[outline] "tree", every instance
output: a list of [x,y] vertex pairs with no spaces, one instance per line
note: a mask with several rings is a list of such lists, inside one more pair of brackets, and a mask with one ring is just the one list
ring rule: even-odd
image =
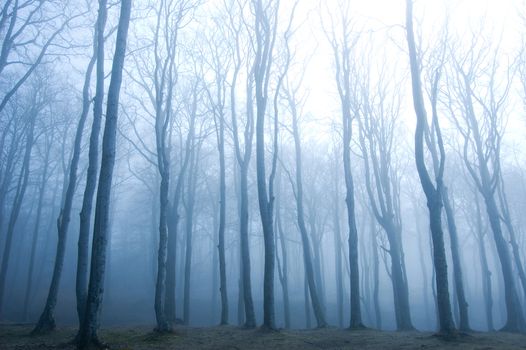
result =
[[[432,180],[425,164],[424,147],[424,133],[428,127],[427,114],[424,103],[420,73],[420,63],[418,59],[413,27],[413,0],[406,0],[406,31],[409,54],[411,77],[413,103],[417,121],[415,133],[415,157],[416,165],[421,184],[426,197],[429,211],[430,226],[433,245],[433,258],[436,274],[437,297],[439,320],[439,332],[449,337],[455,332],[452,316],[448,285],[446,256],[445,251],[441,219],[442,203],[443,178],[445,158],[441,132],[436,113],[433,113],[433,123],[438,145],[440,150],[440,158],[438,170],[435,174],[435,184]],[[435,76],[437,80],[442,70],[438,69]]]
[[[235,45],[233,49],[233,72],[231,80],[230,97],[230,108],[232,131],[236,158],[239,169],[239,223],[241,266],[241,278],[243,286],[243,301],[245,316],[245,327],[252,328],[256,325],[252,294],[250,263],[249,238],[248,226],[249,220],[248,172],[252,153],[254,130],[253,87],[254,83],[253,79],[254,67],[249,67],[249,73],[246,82],[246,91],[247,95],[246,110],[246,118],[243,133],[243,141],[240,140],[238,122],[239,114],[237,108],[237,101],[236,94],[239,75],[243,66],[244,53],[242,38],[242,32],[243,22],[235,22],[234,9],[228,11],[229,15],[229,32],[234,37]],[[240,3],[238,10],[241,16],[246,3]]]
[[[393,291],[396,321],[398,330],[408,330],[413,329],[410,313],[408,283],[406,279],[404,258],[402,246],[402,218],[400,205],[399,174],[393,152],[393,146],[397,143],[396,136],[400,104],[399,99],[393,92],[393,87],[387,84],[395,79],[389,78],[385,70],[380,70],[378,77],[371,77],[371,72],[366,71],[365,76],[355,78],[364,83],[359,92],[356,112],[359,128],[359,142],[364,162],[366,191],[371,205],[372,212],[376,220],[386,233],[389,244],[388,253],[391,259],[391,278]],[[376,240],[375,235],[371,239]]]
[[79,348],[87,348],[90,344],[101,345],[97,335],[100,313],[104,289],[104,282],[106,259],[106,249],[108,236],[111,190],[116,151],[116,137],[120,92],[122,77],[131,12],[131,0],[122,0],[116,41],[115,52],[113,59],[111,78],[108,93],[105,128],[103,138],[101,164],[96,202],[90,275],[85,315],[79,329]]
[[269,85],[273,56],[273,50],[276,37],[278,19],[279,0],[271,1],[267,3],[262,0],[252,0],[255,14],[255,20],[256,52],[254,60],[254,73],[256,108],[256,158],[257,178],[258,200],[264,239],[265,262],[264,267],[263,327],[269,329],[275,329],[274,288],[274,274],[275,254],[273,222],[272,217],[274,197],[273,190],[273,181],[275,176],[277,155],[277,137],[274,145],[272,167],[269,178],[268,191],[265,161],[265,134],[264,130],[265,118],[269,95]]
[[346,190],[345,200],[347,209],[347,220],[349,232],[348,238],[350,273],[350,304],[351,308],[350,329],[363,328],[361,308],[358,245],[358,234],[356,220],[354,190],[354,183],[352,171],[351,156],[352,125],[354,118],[351,107],[353,90],[356,83],[352,81],[353,60],[351,56],[353,48],[356,44],[358,36],[352,34],[352,25],[350,15],[350,5],[346,2],[342,2],[340,7],[341,11],[341,22],[336,30],[337,24],[335,18],[331,16],[331,30],[324,29],[333,51],[333,55],[335,66],[335,77],[341,109],[343,133],[342,137],[343,151],[342,155]]
[[31,155],[35,140],[35,127],[37,117],[44,107],[46,98],[44,83],[41,79],[37,79],[29,92],[29,99],[28,108],[21,111],[21,115],[15,115],[15,118],[19,118],[22,120],[23,132],[22,136],[24,141],[22,165],[20,167],[20,172],[16,184],[13,202],[7,226],[5,242],[0,269],[0,315],[3,302],[6,284],[6,279],[9,263],[15,226],[18,219],[28,184],[31,161]]
[[[454,84],[452,88],[457,99],[450,103],[450,109],[455,123],[464,141],[462,152],[464,163],[467,170],[484,200],[487,214],[496,247],[504,281],[505,297],[507,316],[504,330],[515,332],[526,330],[526,324],[517,292],[512,262],[508,245],[503,233],[501,222],[502,213],[506,208],[499,208],[498,202],[498,189],[501,182],[501,146],[505,122],[505,110],[511,85],[510,66],[505,73],[505,80],[498,81],[499,65],[497,58],[498,50],[487,47],[478,47],[475,38],[469,47],[469,52],[462,54],[457,52],[452,54],[454,62]],[[484,81],[484,85],[478,84]]]
[[311,255],[312,250],[306,225],[303,203],[303,198],[304,194],[303,189],[302,162],[301,140],[299,126],[300,111],[298,111],[298,104],[297,100],[298,86],[292,86],[287,79],[287,87],[284,91],[288,104],[292,119],[292,132],[294,141],[295,157],[295,182],[289,174],[296,202],[297,214],[297,221],[300,232],[303,250],[303,258],[305,269],[305,278],[306,278],[313,310],[316,318],[318,328],[327,326],[323,309],[318,295],[321,285],[316,286],[314,275],[314,269]]

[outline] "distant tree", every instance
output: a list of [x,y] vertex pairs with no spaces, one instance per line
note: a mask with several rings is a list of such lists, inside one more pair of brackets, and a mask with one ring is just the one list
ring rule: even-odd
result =
[[[393,147],[397,142],[397,128],[399,121],[400,102],[389,83],[393,81],[385,70],[381,70],[376,77],[371,77],[371,72],[365,72],[365,77],[355,77],[364,83],[359,92],[358,100],[355,105],[359,129],[359,143],[364,162],[366,191],[371,205],[372,212],[376,220],[386,233],[389,244],[388,252],[391,259],[391,278],[393,291],[396,321],[398,330],[408,330],[413,329],[410,312],[408,283],[406,279],[405,266],[402,244],[402,217],[400,203],[399,173],[396,162]],[[371,238],[376,241],[376,235]]]
[[[46,84],[42,77],[39,79],[35,79],[28,90],[25,100],[26,108],[16,108],[13,118],[19,119],[20,123],[18,121],[13,124],[22,129],[14,130],[18,135],[13,135],[13,142],[10,147],[22,146],[20,150],[14,149],[14,152],[21,152],[22,157],[18,177],[16,180],[15,190],[8,222],[5,234],[5,240],[0,269],[0,315],[2,315],[2,306],[4,302],[4,296],[6,285],[6,279],[11,253],[15,226],[19,217],[22,205],[28,185],[31,162],[31,155],[35,141],[35,127],[37,118],[45,106],[49,97],[46,92]],[[10,178],[14,175],[4,173],[5,178]]]
[[453,49],[452,56],[454,68],[452,79],[450,109],[457,127],[463,139],[462,156],[467,170],[484,200],[486,210],[498,255],[504,281],[506,307],[507,315],[504,330],[511,331],[522,331],[526,329],[526,323],[518,296],[512,262],[507,240],[504,236],[501,219],[506,213],[506,207],[499,208],[499,187],[501,183],[501,146],[505,123],[505,111],[511,86],[510,68],[503,72],[502,80],[498,78],[500,73],[497,57],[498,50],[489,46],[479,47],[476,38],[469,44],[469,50],[465,53]]
[[292,118],[292,132],[294,141],[295,157],[295,179],[290,178],[296,203],[297,213],[297,221],[300,232],[303,250],[303,258],[305,269],[305,278],[306,278],[313,310],[316,318],[318,328],[327,326],[326,317],[319,298],[319,292],[322,286],[315,283],[315,275],[312,258],[312,250],[314,249],[311,242],[305,221],[303,180],[302,171],[302,158],[301,139],[299,123],[301,110],[298,104],[298,86],[293,86],[287,78],[287,85],[284,91],[288,104],[288,108]]
[[352,24],[350,14],[350,5],[344,1],[339,1],[341,23],[336,23],[336,14],[331,15],[330,29],[325,29],[326,35],[332,49],[335,66],[335,76],[342,116],[343,133],[342,134],[344,175],[346,190],[345,200],[347,208],[347,217],[349,233],[348,243],[349,247],[350,281],[350,329],[363,328],[361,307],[358,247],[358,234],[356,220],[355,204],[354,183],[352,171],[351,148],[354,115],[351,108],[352,90],[357,82],[352,81],[353,59],[351,55],[359,36],[352,32]]

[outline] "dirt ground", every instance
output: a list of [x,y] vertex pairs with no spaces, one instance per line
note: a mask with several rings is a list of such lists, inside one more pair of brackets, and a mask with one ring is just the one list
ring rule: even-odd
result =
[[[205,328],[178,327],[173,334],[160,335],[152,332],[151,328],[146,327],[124,328],[108,328],[100,331],[101,340],[107,343],[111,349],[255,349],[464,349],[481,350],[504,349],[526,349],[526,335],[505,333],[474,333],[459,335],[455,340],[445,340],[430,333],[416,332],[384,332],[366,329],[352,331],[333,328],[310,330],[282,330],[278,332],[266,332],[259,329],[247,330],[230,326]],[[74,328],[62,328],[49,335],[43,336],[30,336],[31,325],[1,325],[0,330],[0,349],[18,350],[27,349],[72,349],[76,348],[70,343],[76,333]]]

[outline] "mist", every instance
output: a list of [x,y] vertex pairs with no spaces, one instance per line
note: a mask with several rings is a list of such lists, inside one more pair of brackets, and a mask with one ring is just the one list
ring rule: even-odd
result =
[[[49,335],[67,329],[77,348],[106,347],[102,341],[144,349],[138,339],[112,340],[105,330],[135,330],[160,336],[181,333],[184,341],[209,335],[210,347],[267,348],[301,348],[315,338],[322,347],[350,347],[358,339],[389,334],[438,334],[438,343],[444,339],[490,346],[498,339],[511,348],[523,343],[526,330],[526,221],[526,185],[524,136],[526,129],[526,14],[523,3],[508,1],[402,1],[158,0],[85,1],[81,0],[5,0],[0,7],[0,340],[9,350],[26,333],[47,344]],[[304,345],[264,343],[254,331],[305,339]],[[190,341],[182,348],[200,348]],[[391,347],[388,339],[376,348]]]

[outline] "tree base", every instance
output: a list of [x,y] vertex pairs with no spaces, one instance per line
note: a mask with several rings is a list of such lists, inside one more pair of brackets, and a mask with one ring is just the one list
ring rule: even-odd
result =
[[34,336],[35,335],[40,335],[47,334],[53,332],[56,328],[56,323],[53,316],[49,311],[45,310],[39,319],[39,320],[35,327],[30,334]]
[[460,333],[455,329],[451,329],[453,330],[445,331],[440,331],[434,334],[433,333],[433,337],[436,337],[446,341],[452,341],[457,339],[463,334],[468,335],[465,333]]
[[81,350],[90,349],[102,350],[103,349],[108,349],[110,348],[108,344],[101,341],[95,336],[96,337],[91,337],[85,341],[80,342],[80,340],[77,344],[77,348]]
[[256,324],[252,322],[245,322],[241,328],[246,329],[252,329],[256,328]]
[[526,327],[515,324],[511,324],[507,323],[506,325],[499,330],[500,332],[519,333],[526,333]]
[[365,330],[369,328],[367,327],[362,323],[360,323],[358,324],[349,326],[347,329],[351,331],[360,330]]
[[259,329],[260,332],[265,333],[276,333],[280,331],[277,328],[268,326],[268,325],[263,324]]

